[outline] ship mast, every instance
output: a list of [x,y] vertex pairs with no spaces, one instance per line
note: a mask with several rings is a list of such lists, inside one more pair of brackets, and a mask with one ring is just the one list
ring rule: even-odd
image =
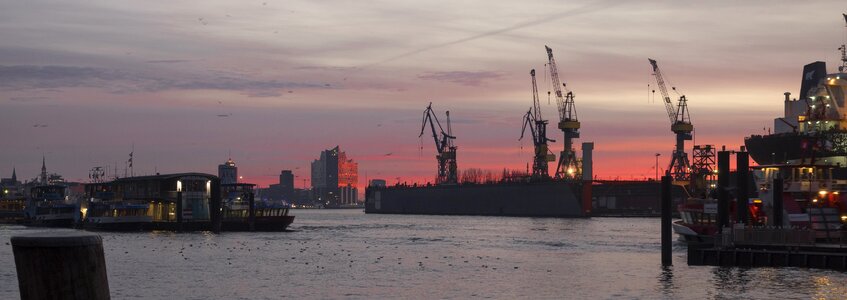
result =
[[847,14],[841,14],[844,16],[845,22],[845,44],[842,44],[840,48],[838,50],[842,51],[841,52],[841,58],[842,64],[838,68],[840,73],[844,73],[847,68],[847,46],[844,45],[847,44]]

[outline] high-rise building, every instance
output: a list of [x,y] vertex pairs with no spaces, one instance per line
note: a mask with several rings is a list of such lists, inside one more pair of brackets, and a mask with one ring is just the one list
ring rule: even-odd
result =
[[282,170],[279,176],[279,185],[280,193],[283,199],[287,201],[293,201],[294,197],[294,176],[291,170]]
[[237,168],[233,160],[230,157],[225,163],[218,166],[218,176],[221,180],[221,184],[233,184],[237,183]]
[[350,205],[357,204],[357,200],[358,165],[336,146],[335,148],[322,151],[319,159],[312,161],[311,168],[312,187],[314,196],[318,202],[328,206]]
[[358,179],[358,164],[351,159],[348,159],[345,152],[340,152],[338,160],[338,184],[340,196],[340,203],[343,205],[353,205],[357,204],[357,195],[358,191],[357,187]]

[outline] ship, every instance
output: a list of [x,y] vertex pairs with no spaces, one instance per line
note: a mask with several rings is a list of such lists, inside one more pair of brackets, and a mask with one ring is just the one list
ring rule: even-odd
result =
[[845,79],[844,73],[827,74],[826,62],[817,61],[804,66],[802,76],[799,98],[791,98],[791,92],[784,92],[784,115],[774,119],[771,133],[763,135],[752,135],[743,140],[754,162],[761,165],[781,164],[806,158],[815,158],[842,157],[847,156],[847,133],[844,122],[845,108],[843,87],[838,83]]
[[201,173],[179,173],[118,178],[112,181],[88,183],[85,187],[85,201],[82,205],[82,227],[89,230],[121,231],[167,230],[172,231],[191,231],[212,230],[214,211],[219,210],[220,197],[212,183],[218,176]]
[[77,218],[78,208],[76,204],[71,202],[67,194],[68,186],[56,184],[35,186],[30,189],[30,193],[26,207],[26,214],[27,220],[25,224],[29,226],[48,227],[71,227]]
[[[847,47],[843,45],[839,48],[842,58],[842,64],[835,73],[827,73],[825,62],[817,61],[804,66],[799,99],[791,99],[789,92],[784,93],[784,116],[774,119],[774,132],[766,135],[755,135],[745,138],[745,146],[757,166],[752,167],[752,177],[756,193],[754,197],[730,204],[732,210],[745,204],[748,208],[747,223],[741,226],[763,226],[801,229],[811,231],[813,239],[824,242],[843,242],[847,237],[844,230],[847,226],[847,98]],[[708,241],[718,230],[716,222],[717,206],[711,198],[680,205],[679,209],[683,219],[674,223],[674,230],[688,241]]]
[[268,232],[285,231],[289,225],[293,223],[295,216],[289,215],[289,211],[290,207],[288,205],[270,204],[255,201],[255,184],[247,183],[229,183],[227,184],[221,184],[222,195],[223,199],[221,215],[222,217],[222,231],[253,231]]
[[120,178],[107,182],[95,182],[86,184],[86,200],[81,206],[82,218],[81,227],[90,230],[117,231],[141,231],[156,230],[179,231],[278,231],[284,231],[294,221],[294,216],[289,215],[288,207],[267,206],[258,204],[253,201],[253,189],[255,185],[246,183],[228,184],[220,184],[217,176],[201,173],[176,173]]

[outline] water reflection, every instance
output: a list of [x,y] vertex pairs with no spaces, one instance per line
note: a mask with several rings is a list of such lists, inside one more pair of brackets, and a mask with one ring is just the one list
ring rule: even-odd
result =
[[662,298],[673,299],[677,298],[674,293],[677,288],[674,282],[673,266],[661,266],[661,272],[658,277],[661,288],[661,293],[664,297]]

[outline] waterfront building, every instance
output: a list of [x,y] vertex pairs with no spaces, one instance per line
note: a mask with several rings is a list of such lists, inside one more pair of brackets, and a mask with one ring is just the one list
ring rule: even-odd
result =
[[386,187],[386,180],[382,179],[373,179],[371,180],[370,181],[369,186],[374,187]]
[[11,178],[4,178],[0,179],[0,198],[6,198],[11,197],[17,195],[21,195],[21,183],[17,179],[16,170],[17,169],[13,168]]
[[237,183],[237,168],[235,163],[230,157],[225,163],[218,166],[218,176],[221,180],[221,184],[233,184]]
[[279,176],[279,182],[276,184],[271,184],[265,189],[260,189],[261,194],[263,199],[275,201],[279,200],[288,203],[294,203],[298,200],[295,196],[294,189],[294,176],[291,170],[282,170]]
[[337,207],[341,205],[354,205],[358,203],[358,191],[357,187],[358,177],[358,165],[337,147],[322,151],[319,159],[314,160],[311,164],[311,170],[312,188],[314,195],[318,203],[331,207]]
[[348,159],[345,152],[340,152],[338,162],[338,184],[340,195],[340,205],[354,205],[358,204],[358,196],[357,198],[358,190],[357,186],[358,180],[358,164],[351,159]]

